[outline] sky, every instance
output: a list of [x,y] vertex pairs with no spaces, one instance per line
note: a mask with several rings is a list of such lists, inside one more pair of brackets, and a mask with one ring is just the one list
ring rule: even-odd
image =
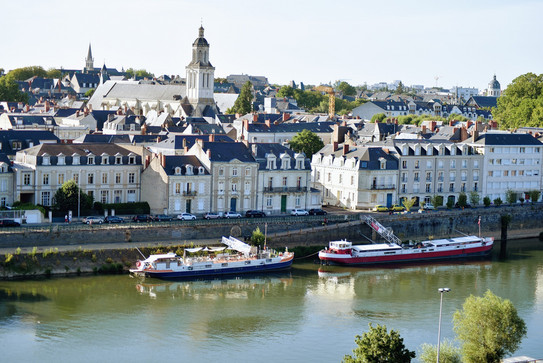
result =
[[293,81],[312,85],[345,81],[353,85],[371,84],[400,80],[406,85],[475,87],[484,90],[495,73],[503,91],[514,78],[529,72],[543,74],[543,1],[537,0],[397,0],[379,1],[357,0],[276,0],[272,1],[250,0],[97,0],[93,1],[63,0],[24,0],[20,1],[3,1],[0,22],[4,35],[0,48],[0,67],[6,70],[33,65],[51,68],[83,69],[88,48],[91,42],[95,67],[125,68],[146,69],[157,76],[163,74],[185,76],[185,67],[190,62],[192,42],[197,38],[200,25],[205,27],[205,37],[210,44],[210,60],[215,67],[215,77],[225,77],[231,74],[246,74],[267,77],[270,83],[283,85]]

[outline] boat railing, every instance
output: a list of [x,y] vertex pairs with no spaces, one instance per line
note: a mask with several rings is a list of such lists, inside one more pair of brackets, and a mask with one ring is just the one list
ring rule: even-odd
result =
[[377,220],[372,217],[368,215],[363,215],[363,219],[367,225],[368,225],[374,230],[381,235],[384,239],[390,243],[395,243],[393,244],[401,245],[402,243],[400,239],[396,236],[394,234],[391,229],[386,228],[380,224]]

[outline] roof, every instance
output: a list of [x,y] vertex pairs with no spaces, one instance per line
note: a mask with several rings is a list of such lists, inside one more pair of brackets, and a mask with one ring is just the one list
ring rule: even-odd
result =
[[248,132],[273,133],[297,133],[302,131],[306,129],[315,133],[331,133],[335,124],[334,122],[312,122],[308,123],[291,123],[271,124],[268,126],[264,123],[249,123],[248,128]]
[[131,142],[128,134],[115,135],[95,134],[86,134],[72,141],[74,143],[78,144],[85,143],[129,143]]
[[116,82],[104,96],[104,98],[122,98],[154,101],[161,100],[170,100],[172,101],[182,99],[186,94],[186,87],[183,85],[170,85],[142,84],[130,82]]
[[[32,146],[40,144],[43,142],[50,142],[57,143],[59,142],[59,138],[49,131],[41,130],[0,130],[0,143],[2,152],[8,155],[15,155],[18,150],[25,149]],[[13,142],[22,143],[14,148]]]
[[211,153],[210,160],[213,162],[229,162],[233,160],[238,160],[242,162],[256,162],[250,150],[244,143],[238,142],[203,142],[203,149],[206,153],[209,150]]
[[360,160],[359,169],[377,170],[381,169],[381,161],[386,159],[386,170],[398,170],[398,159],[394,156],[387,152],[381,147],[349,146],[349,149],[345,155],[343,153],[344,144],[340,144],[338,148],[334,152],[332,144],[328,144],[317,153],[325,155],[332,155],[336,158],[340,157],[353,158]]
[[[297,153],[290,149],[278,143],[250,143],[249,146],[253,155],[255,159],[259,164],[259,169],[263,170],[267,169],[267,155],[272,154],[276,156],[276,158],[280,158],[281,155],[287,155],[290,157],[291,169],[294,169],[296,165],[296,161],[295,157]],[[305,157],[305,155],[301,154],[304,158],[304,166],[306,170],[311,170],[310,159]]]
[[209,172],[197,157],[193,155],[183,155],[181,156],[164,156],[165,160],[165,164],[164,169],[167,175],[176,175],[176,168],[180,166],[180,175],[186,175],[187,169],[186,165],[191,165],[193,168],[193,175],[199,175],[199,167],[204,167],[204,173],[200,175],[209,175]]
[[[195,144],[198,139],[202,140],[205,139],[209,140],[209,135],[208,137],[201,135],[175,135],[169,134],[166,140],[159,142],[156,146],[160,148],[164,148],[180,150],[184,148],[185,146],[189,148]],[[235,142],[231,138],[225,135],[213,135],[215,142]]]
[[475,142],[475,144],[492,146],[493,145],[502,145],[506,146],[511,145],[530,145],[539,146],[543,145],[540,141],[529,134],[521,133],[507,133],[486,133],[479,136]]
[[8,118],[12,126],[22,125],[27,126],[57,126],[57,125],[53,116],[40,114],[28,114],[18,113],[20,114],[13,113],[5,114]]

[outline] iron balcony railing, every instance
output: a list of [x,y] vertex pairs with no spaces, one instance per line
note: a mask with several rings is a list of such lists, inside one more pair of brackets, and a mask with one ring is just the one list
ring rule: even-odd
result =
[[396,185],[392,184],[372,184],[371,187],[372,190],[383,190],[392,189],[396,189]]
[[264,187],[264,192],[271,193],[285,193],[283,192],[292,193],[303,192],[307,192],[307,188],[305,187]]

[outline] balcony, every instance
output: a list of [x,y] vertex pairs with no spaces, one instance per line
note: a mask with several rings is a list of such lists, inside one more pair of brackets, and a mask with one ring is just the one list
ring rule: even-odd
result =
[[393,184],[372,184],[371,186],[371,190],[388,190],[392,189],[395,190],[396,188],[397,187]]
[[195,196],[197,195],[197,191],[183,191],[183,196]]
[[269,193],[298,193],[307,192],[307,188],[305,187],[264,187],[264,192]]

